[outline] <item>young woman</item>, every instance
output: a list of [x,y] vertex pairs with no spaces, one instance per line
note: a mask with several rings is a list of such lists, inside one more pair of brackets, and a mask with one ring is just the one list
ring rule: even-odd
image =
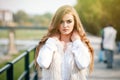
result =
[[42,68],[42,80],[86,80],[87,78],[87,73],[93,69],[94,55],[93,49],[91,46],[89,41],[86,37],[86,36],[85,32],[81,23],[78,15],[74,8],[68,5],[64,5],[57,10],[51,22],[47,35],[43,37],[40,41],[38,46],[36,50],[36,63],[39,65],[37,66]]

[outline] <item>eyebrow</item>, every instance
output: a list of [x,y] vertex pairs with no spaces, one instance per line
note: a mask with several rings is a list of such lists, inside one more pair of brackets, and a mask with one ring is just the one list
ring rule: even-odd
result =
[[[74,20],[72,19],[68,19],[66,20],[65,21],[71,20],[70,21]],[[64,20],[60,20],[63,21],[64,21]]]

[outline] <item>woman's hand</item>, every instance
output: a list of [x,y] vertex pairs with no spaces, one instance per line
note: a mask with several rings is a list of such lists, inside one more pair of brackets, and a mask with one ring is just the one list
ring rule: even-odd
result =
[[80,39],[80,37],[77,31],[73,31],[72,35],[71,36],[71,40],[74,41],[78,39]]

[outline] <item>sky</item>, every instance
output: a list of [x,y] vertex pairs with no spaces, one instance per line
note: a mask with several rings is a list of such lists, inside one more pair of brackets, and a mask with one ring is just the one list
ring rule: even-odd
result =
[[43,14],[47,12],[54,13],[60,6],[68,4],[69,5],[74,6],[75,5],[77,1],[75,0],[0,0],[0,10],[9,10],[15,13],[19,10],[22,10],[29,14],[33,14],[31,15],[38,14]]

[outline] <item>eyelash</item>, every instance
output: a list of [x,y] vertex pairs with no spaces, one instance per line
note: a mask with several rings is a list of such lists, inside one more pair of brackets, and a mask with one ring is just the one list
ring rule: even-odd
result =
[[[65,21],[68,23],[69,23],[73,22],[70,20]],[[64,23],[64,21],[59,22],[62,23]]]
[[68,19],[67,23],[71,23],[73,21],[69,20]]

